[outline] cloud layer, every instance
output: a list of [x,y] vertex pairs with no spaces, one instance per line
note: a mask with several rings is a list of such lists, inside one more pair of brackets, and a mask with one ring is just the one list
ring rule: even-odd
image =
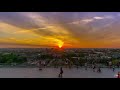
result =
[[0,47],[48,47],[52,47],[57,46],[62,43],[64,43],[64,47],[68,47],[91,48],[103,48],[112,47],[119,48],[120,46],[120,20],[120,13],[114,12],[0,12]]

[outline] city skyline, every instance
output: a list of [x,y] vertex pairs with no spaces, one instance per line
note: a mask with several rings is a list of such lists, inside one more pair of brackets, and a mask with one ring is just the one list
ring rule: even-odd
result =
[[62,46],[66,48],[120,48],[120,21],[120,13],[118,12],[0,12],[0,48],[28,48],[57,47],[57,46],[61,48]]

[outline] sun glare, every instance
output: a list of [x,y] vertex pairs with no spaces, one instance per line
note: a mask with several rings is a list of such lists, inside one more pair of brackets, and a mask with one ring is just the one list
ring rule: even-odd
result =
[[58,45],[59,48],[63,48],[62,47],[64,43],[65,42],[59,42]]

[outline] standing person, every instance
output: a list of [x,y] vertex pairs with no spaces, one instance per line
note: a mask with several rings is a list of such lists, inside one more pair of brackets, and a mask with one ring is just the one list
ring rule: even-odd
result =
[[120,66],[120,60],[118,63],[118,69]]
[[63,70],[61,66],[59,76],[60,77],[62,78]]
[[37,63],[39,63],[39,70],[42,70],[41,64],[41,60]]
[[101,68],[99,67],[98,66],[98,71],[96,72],[101,72]]
[[109,68],[111,68],[112,64],[111,60],[109,63]]
[[77,70],[79,67],[79,61],[78,60],[80,59],[77,59],[76,66]]
[[87,63],[85,63],[85,70],[87,70]]
[[95,72],[95,68],[96,68],[94,64],[93,66],[93,72]]
[[67,69],[68,66],[68,61],[66,59],[65,63]]
[[120,65],[120,62],[118,62],[117,66],[119,69]]
[[69,69],[73,68],[72,67],[72,63],[73,62],[69,61]]
[[113,68],[112,66],[113,69],[113,73],[115,70],[115,66],[113,64]]
[[119,68],[119,63],[117,63],[117,68]]
[[109,68],[109,61],[107,61],[106,64]]
[[44,60],[43,63],[42,63],[45,69],[46,63]]

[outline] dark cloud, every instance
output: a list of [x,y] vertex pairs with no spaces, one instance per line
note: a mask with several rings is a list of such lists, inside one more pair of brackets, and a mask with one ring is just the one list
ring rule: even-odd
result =
[[10,24],[14,26],[26,29],[37,28],[38,28],[38,26],[32,22],[29,18],[22,16],[20,13],[16,12],[0,12],[0,19],[2,22]]

